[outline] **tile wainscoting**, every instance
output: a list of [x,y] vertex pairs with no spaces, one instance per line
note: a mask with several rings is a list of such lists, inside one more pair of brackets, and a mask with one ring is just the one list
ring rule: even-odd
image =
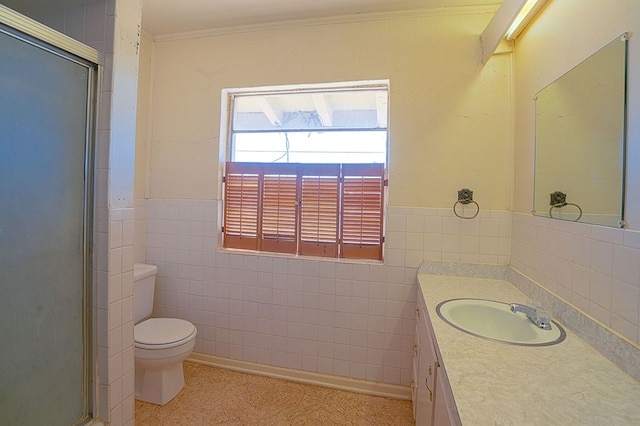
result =
[[198,329],[196,353],[274,366],[407,386],[411,380],[412,350],[415,328],[416,268],[425,260],[459,261],[503,265],[508,264],[512,213],[501,211],[482,211],[473,221],[456,218],[450,209],[388,207],[384,263],[344,261],[223,251],[219,249],[219,201],[149,199],[136,201],[136,243],[146,241],[146,251],[136,246],[136,258],[159,266],[154,315],[184,318],[194,323]]
[[640,232],[557,220],[518,213],[513,213],[513,222],[510,265],[524,274],[561,299],[637,346],[640,342]]

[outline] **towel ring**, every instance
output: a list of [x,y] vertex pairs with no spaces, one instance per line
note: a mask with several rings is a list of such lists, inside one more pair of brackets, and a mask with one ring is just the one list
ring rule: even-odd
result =
[[[453,211],[455,215],[459,218],[464,219],[471,219],[475,218],[478,214],[480,209],[478,203],[473,200],[473,191],[467,188],[463,188],[458,191],[458,197],[457,201],[453,204]],[[471,216],[462,216],[456,211],[456,207],[458,204],[467,205],[472,203],[476,205],[476,212]]]
[[[476,201],[467,199],[462,199],[464,200],[458,200],[454,203],[453,207],[453,211],[455,215],[459,218],[464,219],[472,219],[476,217],[478,215],[480,207]],[[471,216],[463,216],[459,214],[456,210],[456,208],[458,204],[466,205],[471,204],[475,204],[476,208],[476,209],[475,213]]]
[[581,219],[583,212],[581,208],[578,204],[572,203],[564,203],[552,204],[549,210],[549,215],[551,218],[558,219],[552,215],[552,212],[554,208],[558,208],[558,209],[563,207],[569,205],[575,206],[578,210],[579,213],[577,218],[572,221],[576,222]]

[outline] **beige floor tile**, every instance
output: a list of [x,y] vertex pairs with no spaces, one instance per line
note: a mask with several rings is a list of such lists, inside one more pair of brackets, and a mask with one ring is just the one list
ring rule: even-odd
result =
[[411,402],[360,394],[232,371],[188,362],[184,362],[186,386],[175,398],[163,407],[136,400],[135,422],[137,426],[184,425],[194,426],[205,425],[413,425]]

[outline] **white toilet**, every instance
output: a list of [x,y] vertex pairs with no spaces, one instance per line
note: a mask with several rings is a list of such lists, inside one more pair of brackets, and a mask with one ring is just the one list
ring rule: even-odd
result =
[[157,267],[153,265],[134,263],[134,315],[136,324],[134,328],[135,364],[135,397],[140,400],[156,404],[163,405],[175,397],[184,386],[184,378],[182,361],[190,355],[195,345],[196,327],[191,323],[182,319],[170,318],[149,318],[152,312],[155,283]]

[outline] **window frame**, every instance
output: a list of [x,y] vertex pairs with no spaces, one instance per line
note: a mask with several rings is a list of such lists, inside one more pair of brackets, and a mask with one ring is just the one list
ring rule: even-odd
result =
[[[384,262],[384,237],[386,224],[388,189],[389,129],[388,120],[389,80],[371,80],[367,81],[266,87],[224,89],[222,99],[222,122],[227,124],[221,128],[220,140],[225,142],[220,155],[219,193],[222,204],[220,222],[221,236],[219,246],[221,250],[233,250],[238,249],[256,254],[293,255],[299,257],[314,257],[339,260],[357,260],[379,262]],[[344,244],[341,226],[337,225],[338,239],[332,249],[330,241],[325,245],[304,240],[300,216],[304,214],[301,206],[296,213],[296,239],[294,250],[287,244],[256,243],[258,236],[248,244],[242,244],[237,247],[226,247],[225,239],[228,238],[225,227],[227,223],[226,211],[227,205],[228,164],[232,162],[232,152],[234,99],[236,95],[261,94],[280,94],[304,92],[325,92],[339,90],[350,90],[383,89],[387,92],[387,111],[385,160],[380,173],[380,208],[379,243],[377,247],[367,247],[369,250],[358,250],[359,245]],[[343,221],[340,217],[343,207],[343,197],[339,196],[337,201],[338,207],[338,222]],[[313,164],[317,168],[336,167],[332,164]],[[310,167],[312,163],[275,163],[281,165],[296,164]],[[344,182],[344,178],[340,176],[338,184],[340,192]],[[347,170],[351,167],[362,167],[364,164],[347,164]],[[301,194],[297,192],[296,196],[299,201]],[[301,185],[298,185],[297,191],[301,191]],[[296,178],[299,182],[301,178],[299,174]],[[276,248],[286,246],[286,249]]]

